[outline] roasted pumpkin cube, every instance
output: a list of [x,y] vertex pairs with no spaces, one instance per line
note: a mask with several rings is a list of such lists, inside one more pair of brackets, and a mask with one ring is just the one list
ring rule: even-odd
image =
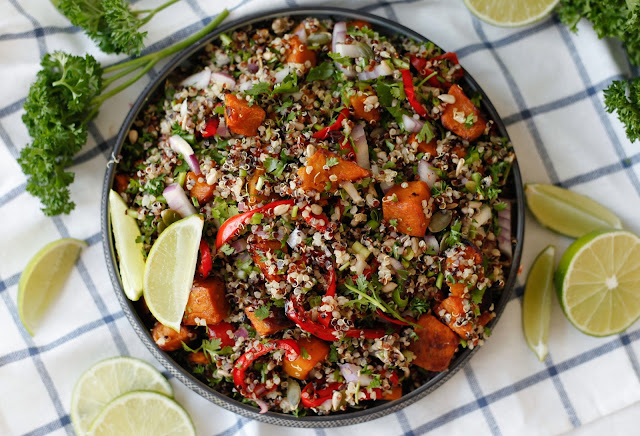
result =
[[[473,323],[470,321],[463,325],[459,325],[458,320],[460,317],[465,318],[466,316],[464,309],[464,300],[460,297],[452,295],[444,300],[434,309],[435,313],[439,315],[444,309],[445,316],[443,320],[449,327],[452,330],[465,340],[472,337],[474,328]],[[446,319],[450,320],[446,323]]]
[[306,44],[302,43],[297,35],[294,35],[287,40],[289,47],[287,51],[286,63],[299,64],[303,65],[305,70],[316,66],[317,60],[315,51],[309,49]]
[[458,85],[452,85],[447,92],[455,98],[455,102],[447,105],[442,113],[441,120],[443,126],[460,137],[469,141],[473,141],[479,138],[483,133],[486,127],[486,121],[478,109],[464,93],[463,89]]
[[416,322],[423,328],[416,328],[415,331],[418,337],[409,347],[409,350],[413,352],[416,356],[412,363],[428,371],[443,371],[447,369],[460,341],[458,336],[449,328],[432,315],[424,314]]
[[370,23],[366,21],[362,20],[352,20],[347,23],[347,28],[351,28],[352,27],[357,29],[368,28],[372,28]]
[[387,391],[383,392],[382,399],[383,400],[391,401],[399,399],[402,397],[402,387],[403,386],[399,385],[394,387],[389,391]]
[[198,201],[201,206],[207,203],[212,200],[214,196],[215,186],[208,184],[205,179],[203,175],[197,176],[191,171],[187,173],[186,180],[186,186],[191,186],[191,189],[187,190],[190,197],[195,197]]
[[293,326],[293,323],[287,318],[282,310],[278,310],[274,308],[270,308],[269,315],[263,319],[255,312],[260,306],[252,306],[245,308],[245,313],[260,336],[265,337],[272,335],[280,331]]
[[298,343],[303,351],[299,357],[293,361],[283,360],[283,369],[291,377],[301,380],[305,380],[311,371],[317,364],[326,360],[330,352],[330,348],[328,344],[322,340],[312,336],[308,338],[301,338]]
[[365,120],[369,123],[375,123],[380,120],[380,111],[378,107],[373,107],[368,111],[364,110],[366,105],[365,100],[370,97],[376,95],[372,89],[371,91],[366,91],[359,94],[355,94],[349,97],[350,104],[353,109],[354,116],[359,119]]
[[277,240],[269,240],[257,238],[249,244],[249,251],[253,260],[268,281],[276,281],[280,282],[286,278],[286,271],[279,272],[277,268],[277,251],[287,252],[287,245],[282,243]]
[[115,178],[114,179],[114,188],[116,192],[120,194],[126,191],[127,188],[129,184],[130,178],[131,177],[125,174],[116,174]]
[[437,141],[434,136],[431,141],[427,142],[423,141],[418,141],[416,133],[412,133],[409,139],[409,144],[412,144],[413,142],[417,142],[418,151],[430,155],[430,157],[434,157],[438,156],[437,147]]
[[449,288],[451,295],[458,297],[462,297],[466,292],[467,294],[467,287],[465,283],[459,282],[458,283],[452,284],[449,285]]
[[254,172],[251,178],[247,181],[247,185],[249,196],[249,206],[254,206],[259,203],[263,203],[265,204],[271,201],[275,201],[278,196],[275,192],[270,195],[266,195],[258,190],[257,186],[259,182],[260,177],[265,175],[266,171],[263,167],[257,167]]
[[348,182],[353,182],[372,175],[369,171],[350,161],[342,158],[337,155],[325,149],[318,149],[307,161],[307,165],[298,170],[298,176],[301,181],[301,188],[306,191],[313,190],[320,192],[327,191],[335,192],[341,183]]
[[402,233],[413,236],[424,237],[430,221],[431,212],[428,210],[429,216],[425,211],[430,207],[431,191],[426,183],[422,181],[415,181],[394,185],[386,194],[382,202],[384,219],[388,222],[395,219],[397,230]]
[[152,338],[161,350],[166,351],[175,351],[182,348],[182,343],[190,343],[196,336],[188,327],[181,325],[179,333],[171,328],[167,327],[157,321],[152,330]]
[[201,325],[216,324],[224,320],[228,315],[230,307],[225,295],[225,286],[223,281],[216,277],[211,277],[206,279],[195,279],[187,303],[183,320],[183,324],[188,325]]
[[187,359],[190,363],[197,365],[207,365],[209,362],[206,356],[203,351],[199,351],[197,352],[188,354]]
[[261,107],[256,104],[251,105],[244,99],[239,98],[233,94],[226,94],[225,99],[225,111],[224,109],[225,121],[228,129],[235,133],[246,136],[256,136],[258,132],[259,127],[265,119],[266,113]]

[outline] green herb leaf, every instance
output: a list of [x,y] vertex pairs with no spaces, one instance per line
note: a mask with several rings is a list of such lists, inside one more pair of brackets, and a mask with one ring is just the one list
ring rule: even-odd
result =
[[260,306],[254,310],[254,313],[258,319],[262,321],[270,316],[270,304],[266,304]]
[[319,65],[315,67],[311,68],[306,77],[306,81],[311,82],[313,81],[324,80],[331,78],[335,70],[333,64],[329,62],[324,62]]

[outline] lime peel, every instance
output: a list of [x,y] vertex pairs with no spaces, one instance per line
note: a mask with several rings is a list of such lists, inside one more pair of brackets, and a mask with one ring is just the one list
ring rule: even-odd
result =
[[576,238],[592,231],[606,229],[622,229],[622,224],[619,218],[604,206],[588,197],[553,185],[535,184],[526,184],[525,193],[528,208],[538,221],[544,226],[563,235]]
[[563,255],[555,274],[555,284],[560,303],[567,318],[577,329],[586,334],[601,337],[620,333],[633,324],[640,316],[640,238],[633,233],[623,230],[598,230],[585,235],[572,243]]
[[542,363],[548,354],[548,342],[551,307],[551,303],[554,286],[555,247],[549,244],[536,258],[529,272],[525,288],[522,308],[523,316],[523,331],[528,345]]
[[33,256],[21,274],[18,286],[17,305],[19,316],[26,330],[33,336],[35,328],[42,318],[47,309],[54,300],[61,290],[78,258],[82,249],[89,246],[85,241],[72,238],[65,238],[47,244]]

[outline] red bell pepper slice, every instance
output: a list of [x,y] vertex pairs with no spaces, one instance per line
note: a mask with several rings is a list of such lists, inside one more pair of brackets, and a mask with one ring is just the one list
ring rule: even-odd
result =
[[409,70],[407,69],[403,69],[399,71],[401,72],[404,86],[405,93],[409,102],[413,108],[421,117],[426,118],[427,116],[427,112],[425,108],[418,102],[414,88],[413,79]]
[[[412,55],[410,59],[411,64],[418,72],[422,77],[427,77],[433,74],[434,71],[427,67],[426,68],[427,60],[418,56]],[[432,76],[426,81],[432,86],[437,87],[441,87],[443,84],[438,80],[436,76]]]
[[207,242],[203,239],[201,239],[199,248],[200,254],[200,263],[198,269],[198,273],[204,278],[208,277],[212,269],[212,258],[210,248]]
[[[227,346],[231,346],[231,347],[235,345],[235,338],[233,334],[234,330],[235,330],[232,324],[223,321],[215,325],[208,325],[208,331],[209,339],[219,339],[220,341],[221,348]],[[231,332],[231,335],[228,333]]]
[[342,121],[349,116],[349,112],[348,108],[343,108],[338,117],[334,123],[329,126],[323,128],[312,135],[313,138],[321,139],[323,140],[327,138],[329,134],[329,132],[341,129],[342,125]]
[[316,391],[314,382],[310,382],[302,389],[301,396],[301,402],[304,407],[309,408],[319,408],[323,403],[332,398],[335,391],[340,390],[344,387],[344,383],[338,382],[330,383],[325,387]]
[[256,391],[266,393],[266,390],[260,385],[256,386],[253,392],[249,393],[247,390],[247,383],[245,379],[246,372],[251,366],[255,360],[264,355],[276,350],[281,349],[285,351],[285,358],[290,361],[297,359],[300,355],[301,351],[300,347],[296,341],[291,339],[269,341],[265,344],[260,343],[250,350],[245,353],[236,360],[232,373],[235,385],[238,391],[247,398],[258,398]]
[[323,213],[319,214],[315,214],[311,212],[310,206],[305,206],[302,212],[302,216],[305,221],[313,228],[318,231],[322,232],[326,231],[329,226],[329,220],[327,216]]
[[273,211],[274,208],[281,205],[287,205],[292,206],[295,202],[295,200],[291,199],[289,200],[282,200],[273,202],[259,208],[236,215],[230,218],[224,222],[218,231],[216,239],[216,248],[218,249],[239,232],[256,213],[268,214]]
[[336,330],[329,326],[312,320],[309,313],[304,308],[301,301],[301,296],[293,296],[285,303],[285,312],[287,316],[303,330],[323,340],[331,342],[335,341],[339,338],[334,334]]
[[409,326],[410,324],[406,322],[402,321],[389,317],[386,315],[379,309],[377,309],[376,314],[387,321],[391,323],[403,326]]
[[207,121],[204,129],[201,133],[202,137],[206,138],[214,136],[217,132],[218,127],[220,121],[218,117],[214,117],[216,118],[211,118]]

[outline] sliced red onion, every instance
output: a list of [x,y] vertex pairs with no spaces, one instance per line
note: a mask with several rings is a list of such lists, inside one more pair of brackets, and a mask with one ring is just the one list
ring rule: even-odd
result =
[[297,408],[300,401],[301,395],[301,389],[299,384],[294,380],[290,378],[288,381],[287,400],[293,408]]
[[247,250],[247,242],[245,238],[243,238],[237,240],[230,244],[234,249],[236,253],[240,253],[246,250]]
[[363,369],[354,364],[348,363],[339,364],[340,371],[346,382],[351,382],[356,383],[360,382],[360,386],[363,387],[369,386],[372,380],[372,378],[368,375],[363,375],[359,373]]
[[354,58],[361,57],[363,56],[363,52],[357,44],[353,44],[337,43],[335,46],[335,52],[342,56]]
[[390,257],[390,261],[391,265],[394,269],[397,272],[405,269],[401,262],[393,257]]
[[355,270],[357,276],[361,275],[367,268],[368,266],[364,257],[358,254],[355,255],[356,259]]
[[233,89],[236,85],[236,81],[233,77],[226,73],[222,72],[213,72],[211,75],[211,80],[216,83],[226,86],[227,89]]
[[428,248],[432,248],[435,252],[437,255],[440,251],[440,245],[435,236],[431,234],[424,236],[424,239],[426,243]]
[[248,71],[253,74],[257,73],[259,69],[259,65],[258,64],[254,62],[250,62],[249,64],[248,62],[247,69]]
[[347,182],[342,185],[342,187],[352,199],[355,203],[360,203],[364,201],[353,184],[352,182]]
[[287,244],[293,249],[295,250],[298,245],[306,238],[306,234],[299,229],[297,228],[292,231],[287,240]]
[[249,338],[249,334],[246,328],[243,327],[239,327],[234,333],[235,337]]
[[255,234],[256,236],[262,239],[269,239],[271,234],[263,230],[259,230],[255,232]]
[[178,135],[172,135],[168,141],[170,146],[173,151],[182,155],[186,161],[192,171],[197,175],[202,175],[201,170],[197,159],[192,148],[188,142]]
[[427,184],[431,189],[439,178],[435,170],[430,167],[428,162],[423,158],[418,164],[418,175],[421,180],[427,183]]
[[387,62],[383,61],[375,66],[370,72],[366,70],[358,73],[358,80],[370,80],[377,79],[378,77],[391,75],[393,74],[393,70]]
[[287,66],[284,67],[284,68],[278,71],[274,74],[275,79],[275,83],[282,83],[286,77],[290,74],[291,69]]
[[305,25],[301,25],[296,32],[293,33],[298,36],[299,41],[305,44],[307,43],[307,32],[305,27],[303,26]]
[[198,213],[181,186],[177,183],[173,183],[165,188],[163,195],[167,202],[170,208],[178,212],[183,218]]
[[186,78],[181,82],[180,81],[180,86],[191,87],[198,89],[205,89],[209,84],[210,79],[212,74],[209,69],[205,69],[201,71],[190,76]]
[[226,126],[226,121],[225,117],[221,116],[217,130],[216,134],[222,138],[228,138],[230,135],[228,130]]
[[369,170],[371,169],[369,155],[369,150],[367,140],[363,126],[360,124],[355,125],[351,132],[351,136],[354,142],[356,157],[357,164],[361,167]]
[[346,22],[342,21],[338,22],[334,25],[332,36],[332,52],[336,52],[336,45],[340,43],[344,43],[347,33],[347,29]]
[[504,209],[498,212],[498,221],[501,229],[500,233],[498,237],[498,245],[499,249],[503,254],[509,258],[512,258],[512,246],[511,235],[512,231],[511,226],[511,201],[502,199],[504,200],[500,200],[507,205]]
[[484,203],[472,218],[472,223],[475,227],[479,227],[485,224],[491,219],[492,215],[491,211],[491,207]]
[[406,131],[414,133],[419,133],[424,126],[424,122],[416,119],[405,114],[402,114],[402,120],[403,124]]
[[382,191],[386,194],[394,185],[393,183],[385,182],[381,182],[380,185]]
[[265,401],[258,398],[254,398],[253,400],[260,408],[260,414],[264,414],[269,410],[268,407],[267,403]]
[[347,78],[352,78],[356,76],[356,74],[355,70],[353,66],[347,66],[349,67],[340,64],[336,62],[335,65]]
[[241,201],[241,202],[238,203],[237,206],[239,212],[243,212],[246,211],[246,203]]

